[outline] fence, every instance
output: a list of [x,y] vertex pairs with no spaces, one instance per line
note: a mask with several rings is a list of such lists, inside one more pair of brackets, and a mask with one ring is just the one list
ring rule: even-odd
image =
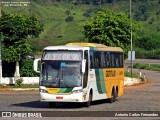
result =
[[[39,77],[21,77],[23,80],[23,84],[38,84],[39,82]],[[15,84],[15,77],[3,77],[1,83],[2,84]]]

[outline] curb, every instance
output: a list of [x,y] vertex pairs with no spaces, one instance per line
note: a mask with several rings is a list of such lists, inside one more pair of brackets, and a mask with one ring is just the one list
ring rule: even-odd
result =
[[6,91],[4,90],[9,91],[26,91],[35,90],[39,90],[39,88],[0,88],[0,91]]
[[141,80],[137,78],[135,78],[125,77],[124,82],[124,86],[130,86],[138,84],[142,83],[141,82]]
[[35,90],[39,90],[39,88],[13,88],[10,90],[17,91],[24,91]]

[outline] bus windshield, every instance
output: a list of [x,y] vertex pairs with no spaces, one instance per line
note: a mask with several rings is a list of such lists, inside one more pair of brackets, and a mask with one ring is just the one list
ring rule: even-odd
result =
[[82,81],[81,66],[81,62],[79,61],[42,61],[42,73],[41,77],[42,77],[40,84],[42,86],[57,88],[66,88],[77,87],[81,86]]

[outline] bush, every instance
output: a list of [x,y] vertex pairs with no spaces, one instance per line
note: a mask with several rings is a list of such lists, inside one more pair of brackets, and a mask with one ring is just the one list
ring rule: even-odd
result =
[[148,64],[143,64],[137,63],[133,65],[133,68],[144,69],[149,70],[160,71],[160,65]]
[[21,86],[23,82],[23,79],[21,78],[16,80],[16,85]]
[[86,12],[86,13],[83,14],[84,17],[90,17],[90,14]]
[[62,38],[64,36],[62,35],[58,35],[57,38]]
[[74,20],[73,16],[69,16],[66,18],[66,22],[72,22]]
[[136,57],[136,58],[147,59],[160,59],[160,49],[150,50],[145,50],[141,48],[137,48],[135,49],[136,55],[135,53]]
[[20,75],[24,77],[38,77],[39,75],[39,73],[36,73],[33,69],[33,60],[22,60],[24,61],[20,61]]
[[160,24],[157,28],[157,32],[160,32]]
[[70,15],[72,13],[68,10],[66,10],[65,13],[66,15]]
[[140,37],[136,39],[135,44],[136,47],[142,48],[146,50],[152,50],[159,49],[160,47],[160,42],[159,41],[160,35],[157,31],[157,33],[150,33],[142,32],[137,34],[139,37],[140,35]]

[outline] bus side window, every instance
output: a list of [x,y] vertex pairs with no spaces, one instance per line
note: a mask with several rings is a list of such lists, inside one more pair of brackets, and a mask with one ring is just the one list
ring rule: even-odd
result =
[[106,52],[105,56],[107,57],[105,57],[106,61],[106,67],[109,67],[107,68],[111,67],[111,61],[110,52]]
[[115,64],[116,66],[115,67],[119,68],[123,67],[123,53],[118,52],[120,53],[115,53]]
[[115,66],[115,53],[112,52],[111,55],[111,67],[114,68]]
[[100,56],[101,60],[101,68],[107,67],[106,66],[106,64],[104,52],[101,52],[101,58]]
[[110,66],[108,64],[108,59],[107,52],[105,52],[104,55],[105,67],[106,67]]
[[96,69],[98,66],[98,59],[95,51],[93,56],[94,56],[93,60],[94,58],[94,64]]
[[95,62],[96,67],[95,65],[96,68],[101,68],[101,52],[95,52],[95,57],[94,55]]
[[123,67],[123,53],[120,53],[120,67]]
[[115,53],[115,66],[119,68],[120,66],[120,57],[119,59],[120,55],[119,57],[120,54],[119,53]]
[[119,53],[118,55],[120,56],[118,56],[119,60],[119,67],[122,68],[123,66],[123,53]]

